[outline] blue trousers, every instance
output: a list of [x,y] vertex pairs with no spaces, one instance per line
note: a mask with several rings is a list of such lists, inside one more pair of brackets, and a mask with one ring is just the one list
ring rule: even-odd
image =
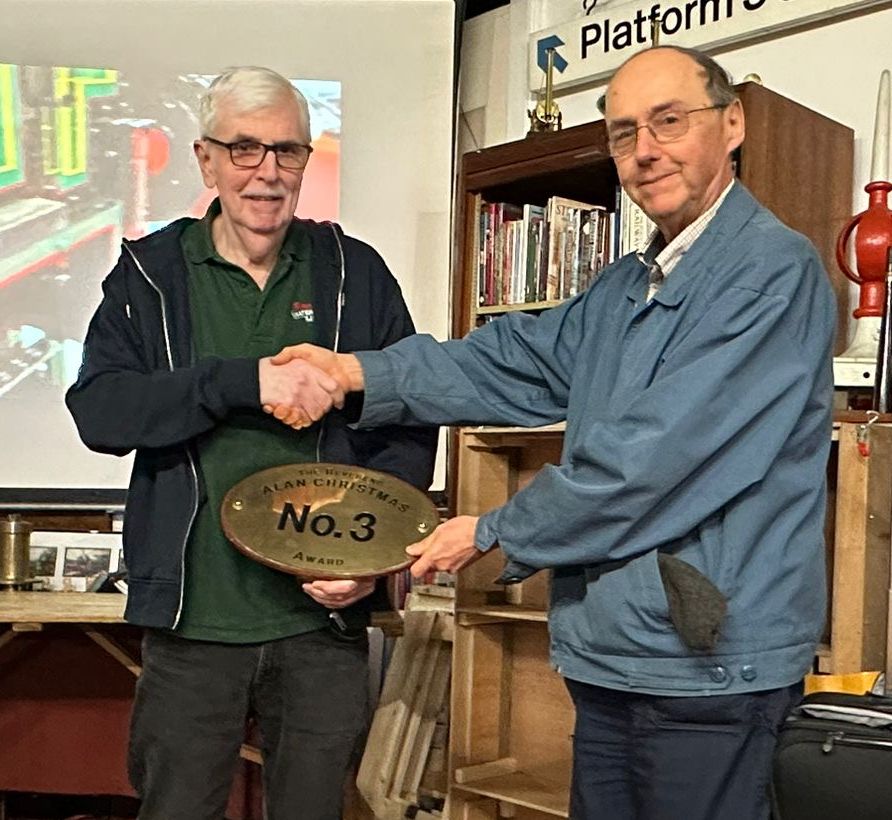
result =
[[789,711],[801,700],[802,685],[757,693],[687,697],[664,697],[611,690],[567,679],[567,685],[576,708],[570,817],[574,820],[769,820],[769,786],[778,731]]
[[143,673],[138,681],[131,727],[129,766],[131,781],[141,800],[140,820],[222,820],[249,714],[255,715],[262,739],[265,820],[340,820],[346,775],[368,722],[368,643],[364,631],[357,642],[347,643],[327,629],[261,644],[237,645],[186,640],[161,631],[147,630],[143,642]]

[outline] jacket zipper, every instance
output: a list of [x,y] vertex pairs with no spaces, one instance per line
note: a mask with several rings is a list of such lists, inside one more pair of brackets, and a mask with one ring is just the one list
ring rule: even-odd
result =
[[[345,258],[341,241],[336,226],[331,222],[326,222],[332,231],[339,252],[340,274],[336,305],[336,318],[332,350],[337,353],[339,345],[342,314],[344,302],[345,272]],[[324,433],[324,429],[327,417],[323,417],[320,423],[316,446],[316,462],[322,462],[322,444]]]
[[[199,485],[196,465],[190,448],[187,443],[185,449],[193,481],[193,490],[192,509],[181,549],[181,558],[178,605],[174,621],[171,628],[176,628],[180,620],[183,606],[185,575],[185,553],[188,540],[198,510],[198,493]],[[166,302],[162,291],[154,282],[144,269],[137,257],[125,240],[123,246],[130,256],[142,276],[158,295],[160,301],[163,333],[167,360],[170,372],[174,371],[169,331],[167,320]]]
[[837,731],[833,732],[828,732],[824,741],[821,747],[823,753],[828,754],[832,753],[836,744],[841,745],[892,748],[892,739],[888,740],[880,740],[851,736],[848,735],[844,732]]

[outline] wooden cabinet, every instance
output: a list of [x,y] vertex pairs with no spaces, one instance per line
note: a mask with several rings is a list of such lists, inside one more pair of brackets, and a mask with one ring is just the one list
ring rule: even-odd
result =
[[[541,572],[519,585],[508,587],[492,583],[503,567],[501,552],[496,549],[460,573],[457,586],[452,688],[450,818],[471,818],[568,816],[573,709],[562,679],[548,664],[547,601],[547,574]],[[460,471],[458,514],[479,514],[500,504],[531,477],[542,463],[559,461],[562,432],[558,427],[532,431],[520,429],[463,429],[459,435]]]
[[[457,575],[450,761],[450,817],[468,820],[502,817],[529,819],[568,815],[573,710],[562,680],[548,665],[547,575],[542,572],[517,586],[505,587],[493,583],[502,568],[502,555],[496,550]],[[845,324],[846,287],[832,260],[836,234],[849,215],[852,185],[853,131],[758,85],[744,84],[738,88],[747,116],[748,136],[736,160],[739,177],[752,193],[786,223],[810,237],[822,254],[842,304],[840,328]],[[466,155],[461,166],[452,335],[461,337],[478,324],[481,314],[523,309],[523,305],[478,311],[476,231],[479,201],[544,204],[549,196],[558,195],[614,209],[617,181],[602,121],[503,145]],[[542,464],[560,460],[563,425],[537,429],[464,428],[453,435],[453,503],[456,514],[481,514],[503,503],[535,474]],[[832,642],[825,659],[836,658],[842,647]]]

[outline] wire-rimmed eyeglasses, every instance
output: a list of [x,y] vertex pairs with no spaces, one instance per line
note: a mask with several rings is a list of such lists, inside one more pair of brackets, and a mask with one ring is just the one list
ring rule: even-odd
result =
[[233,142],[225,142],[205,135],[203,139],[218,146],[228,149],[233,165],[242,168],[255,168],[260,166],[264,161],[268,152],[274,152],[277,165],[281,168],[289,170],[303,170],[306,166],[313,149],[311,145],[292,142],[285,142],[273,144],[266,144],[252,140],[241,140]]
[[632,153],[636,148],[639,130],[646,128],[656,141],[661,144],[678,140],[689,131],[689,115],[701,111],[718,110],[726,108],[728,104],[715,104],[687,110],[672,108],[653,114],[643,126],[619,125],[612,130],[608,127],[608,143],[611,156],[618,158]]

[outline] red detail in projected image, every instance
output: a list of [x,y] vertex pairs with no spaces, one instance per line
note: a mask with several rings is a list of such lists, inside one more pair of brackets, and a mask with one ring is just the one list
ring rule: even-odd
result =
[[162,172],[167,167],[170,157],[170,142],[168,137],[162,130],[155,128],[146,128],[147,152],[147,170],[150,175],[155,176]]
[[338,219],[340,143],[339,139],[323,132],[313,143],[314,151],[305,172],[297,212],[298,217],[314,219],[318,221]]

